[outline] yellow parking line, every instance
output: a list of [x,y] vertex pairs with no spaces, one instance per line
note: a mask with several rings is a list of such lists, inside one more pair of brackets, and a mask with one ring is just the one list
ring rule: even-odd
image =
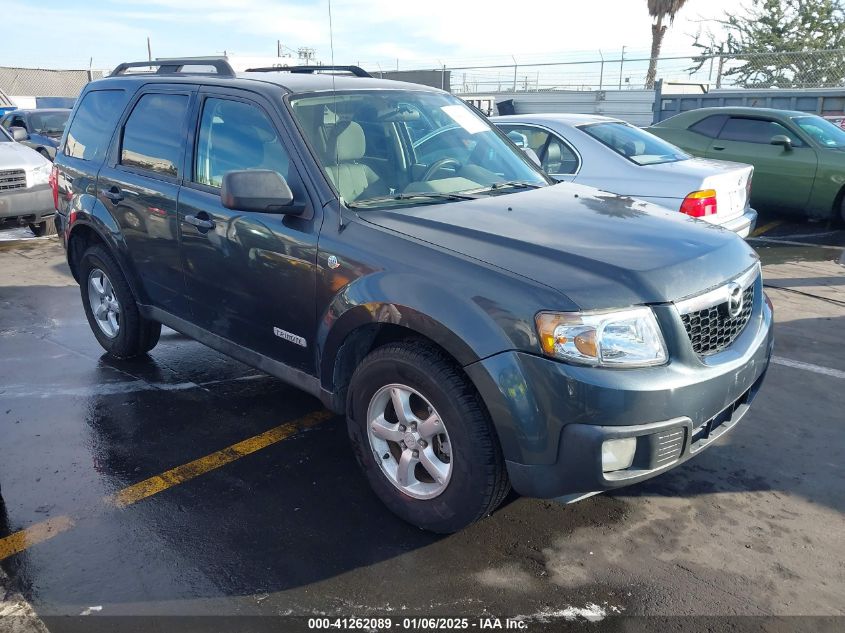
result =
[[331,413],[325,410],[310,414],[296,421],[284,424],[193,461],[176,467],[123,489],[113,496],[110,500],[119,507],[125,507],[218,468],[287,438],[299,431],[320,423],[332,417]]
[[75,522],[71,517],[64,515],[54,517],[0,539],[0,561],[24,550],[34,545],[50,539],[74,526]]
[[[283,424],[208,455],[179,466],[122,489],[106,500],[118,507],[123,508],[235,461],[281,441],[303,430],[319,424],[333,417],[332,413],[326,410],[321,410]],[[50,539],[74,526],[76,521],[70,516],[62,515],[38,523],[0,539],[0,561],[32,546]]]
[[783,220],[775,220],[757,228],[751,235],[753,237],[760,236],[782,224],[783,224]]

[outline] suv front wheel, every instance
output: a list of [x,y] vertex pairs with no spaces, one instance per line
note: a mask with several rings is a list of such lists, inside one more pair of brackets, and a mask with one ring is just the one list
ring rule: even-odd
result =
[[373,489],[388,508],[403,519],[422,528],[441,533],[455,532],[491,513],[501,502],[510,488],[500,447],[492,425],[473,386],[454,363],[439,351],[422,342],[388,344],[370,353],[353,374],[348,395],[348,430],[357,459]]
[[144,354],[157,345],[161,329],[160,323],[144,318],[139,312],[135,298],[123,273],[107,249],[102,246],[96,245],[87,249],[82,257],[79,268],[80,290],[85,313],[93,333],[100,344],[109,354],[117,358],[130,358]]

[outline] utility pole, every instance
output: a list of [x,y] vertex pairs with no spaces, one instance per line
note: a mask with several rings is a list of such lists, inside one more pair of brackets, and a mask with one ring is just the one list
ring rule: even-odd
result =
[[152,62],[151,47],[151,43],[150,38],[151,37],[147,36],[147,41],[148,57],[148,61]]
[[620,67],[619,86],[619,90],[622,91],[623,75],[624,57],[626,46],[623,45],[620,60]]

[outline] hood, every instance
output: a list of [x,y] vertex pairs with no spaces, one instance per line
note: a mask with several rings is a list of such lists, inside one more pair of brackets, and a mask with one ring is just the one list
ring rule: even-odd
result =
[[713,288],[751,267],[758,257],[743,240],[729,231],[635,199],[608,194],[590,187],[566,183],[534,190],[451,203],[360,212],[360,217],[367,222],[434,244],[542,283],[563,293],[583,310],[613,308],[639,304],[669,302]]
[[50,162],[34,150],[18,142],[0,142],[0,169],[30,169]]

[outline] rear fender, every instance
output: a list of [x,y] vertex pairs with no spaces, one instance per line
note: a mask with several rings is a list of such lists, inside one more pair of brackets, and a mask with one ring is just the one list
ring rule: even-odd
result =
[[82,253],[75,252],[74,241],[76,235],[88,230],[92,231],[96,236],[106,247],[119,264],[138,302],[144,304],[148,303],[148,299],[145,294],[136,269],[128,256],[128,251],[125,240],[119,225],[103,204],[94,195],[76,196],[71,203],[68,210],[68,223],[66,237],[68,261],[75,279],[79,281],[74,259]]

